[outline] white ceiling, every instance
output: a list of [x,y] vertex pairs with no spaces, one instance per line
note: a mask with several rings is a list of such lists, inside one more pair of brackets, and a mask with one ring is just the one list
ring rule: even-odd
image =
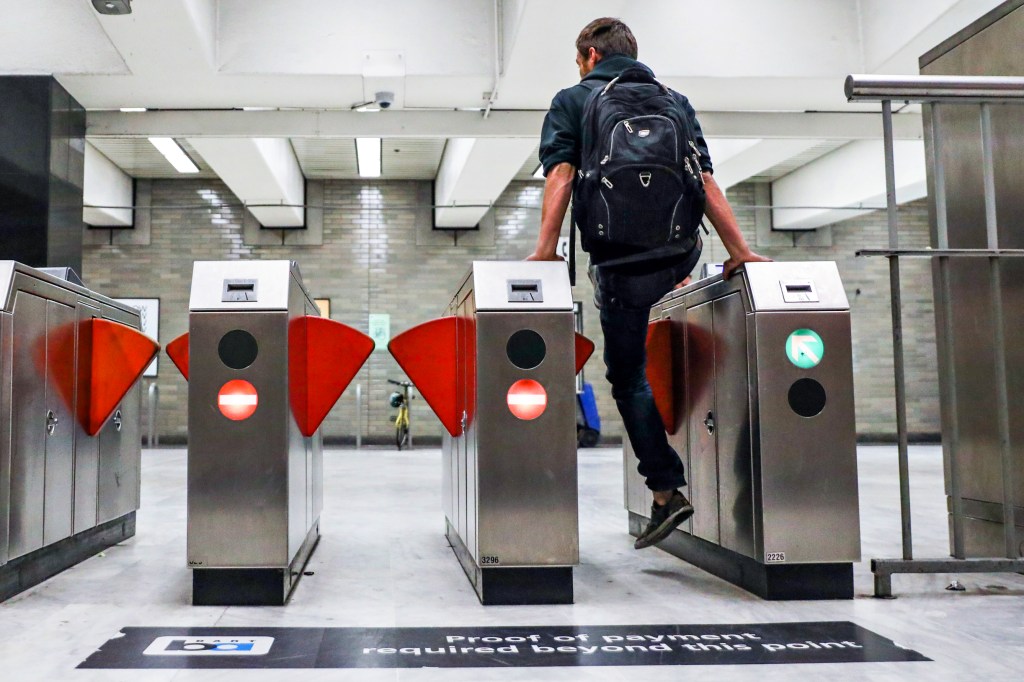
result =
[[[631,26],[640,44],[639,56],[666,83],[686,94],[708,120],[732,112],[747,112],[748,129],[730,128],[730,137],[758,139],[769,112],[853,112],[874,107],[846,104],[841,86],[848,73],[917,73],[917,56],[1001,3],[985,0],[545,0],[135,0],[131,16],[100,16],[88,0],[2,0],[4,21],[0,25],[0,72],[53,74],[90,111],[137,107],[195,112],[250,107],[347,111],[380,88],[396,92],[396,108],[450,118],[446,134],[409,135],[402,117],[378,113],[383,138],[383,178],[434,179],[447,137],[460,137],[457,117],[486,108],[491,98],[495,112],[546,110],[555,91],[577,81],[574,41],[581,27],[596,16],[618,16]],[[353,132],[343,125],[327,135],[260,134],[289,137],[303,173],[310,178],[356,178]],[[178,176],[142,138],[105,133],[90,125],[89,141],[132,177],[174,177]],[[831,139],[820,128],[806,135],[816,146],[751,177],[772,180],[843,144],[840,134]],[[500,116],[473,125],[500,131]],[[207,177],[214,173],[193,150],[187,149]],[[532,175],[529,161],[516,177]],[[183,130],[164,130],[184,142]]]

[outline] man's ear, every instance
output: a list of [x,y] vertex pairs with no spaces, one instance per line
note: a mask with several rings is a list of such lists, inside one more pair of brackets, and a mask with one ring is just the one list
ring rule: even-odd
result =
[[589,61],[596,63],[601,60],[602,56],[594,47],[589,47],[587,56]]

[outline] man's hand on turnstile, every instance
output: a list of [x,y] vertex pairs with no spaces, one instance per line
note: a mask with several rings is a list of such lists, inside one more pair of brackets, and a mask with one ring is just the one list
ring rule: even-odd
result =
[[564,261],[565,259],[561,256],[555,253],[549,254],[542,254],[535,252],[527,256],[525,260],[528,261]]
[[746,263],[755,262],[771,262],[771,259],[749,250],[729,258],[723,265],[723,278],[728,279],[736,269]]

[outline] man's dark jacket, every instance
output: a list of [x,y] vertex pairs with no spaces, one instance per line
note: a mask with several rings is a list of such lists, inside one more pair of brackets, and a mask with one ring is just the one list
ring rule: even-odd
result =
[[[580,83],[560,91],[554,97],[543,124],[539,154],[545,176],[555,166],[561,163],[568,163],[578,169],[582,161],[582,122],[583,108],[593,88],[611,80],[627,69],[637,67],[654,74],[647,66],[623,54],[613,54],[601,59]],[[712,174],[713,168],[705,140],[694,110],[684,95],[671,91],[689,117],[701,159],[702,170]],[[630,250],[618,246],[610,253],[608,245],[596,244],[590,250],[592,262],[597,263],[628,254]]]

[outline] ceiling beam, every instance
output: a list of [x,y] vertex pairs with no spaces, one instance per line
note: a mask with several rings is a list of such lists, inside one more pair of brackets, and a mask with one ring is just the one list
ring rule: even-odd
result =
[[[527,110],[495,110],[485,119],[478,111],[395,111],[368,113],[335,110],[247,111],[170,110],[141,112],[87,111],[87,137],[138,137],[161,136],[197,138],[208,137],[287,137],[292,138],[423,137],[538,137],[545,111]],[[705,135],[716,137],[855,140],[881,138],[881,116],[870,112],[830,113],[807,112],[704,112],[698,115]],[[895,139],[923,139],[920,114],[906,113],[894,117]]]
[[98,227],[131,227],[134,221],[132,207],[134,203],[133,182],[131,178],[91,144],[86,143],[84,159],[83,206],[83,223]]
[[716,180],[722,189],[726,189],[771,169],[780,164],[800,155],[824,141],[817,139],[764,139],[722,160],[716,160],[713,153],[714,171]]
[[448,141],[435,181],[435,224],[442,228],[470,228],[478,224],[493,202],[498,198],[534,151],[537,142],[532,138],[485,138],[481,139],[457,138]]
[[[773,208],[772,227],[776,230],[809,230],[860,216],[885,206],[886,192],[884,149],[881,141],[858,141],[846,145],[804,166],[772,183],[772,204],[781,207],[807,206],[812,208]],[[894,144],[895,162],[896,199],[900,204],[927,196],[924,143],[919,141],[899,141]]]
[[304,178],[291,144],[287,139],[277,138],[234,139],[190,138],[189,143],[241,201],[248,205],[251,212],[264,227],[302,227],[305,223],[304,198]]

